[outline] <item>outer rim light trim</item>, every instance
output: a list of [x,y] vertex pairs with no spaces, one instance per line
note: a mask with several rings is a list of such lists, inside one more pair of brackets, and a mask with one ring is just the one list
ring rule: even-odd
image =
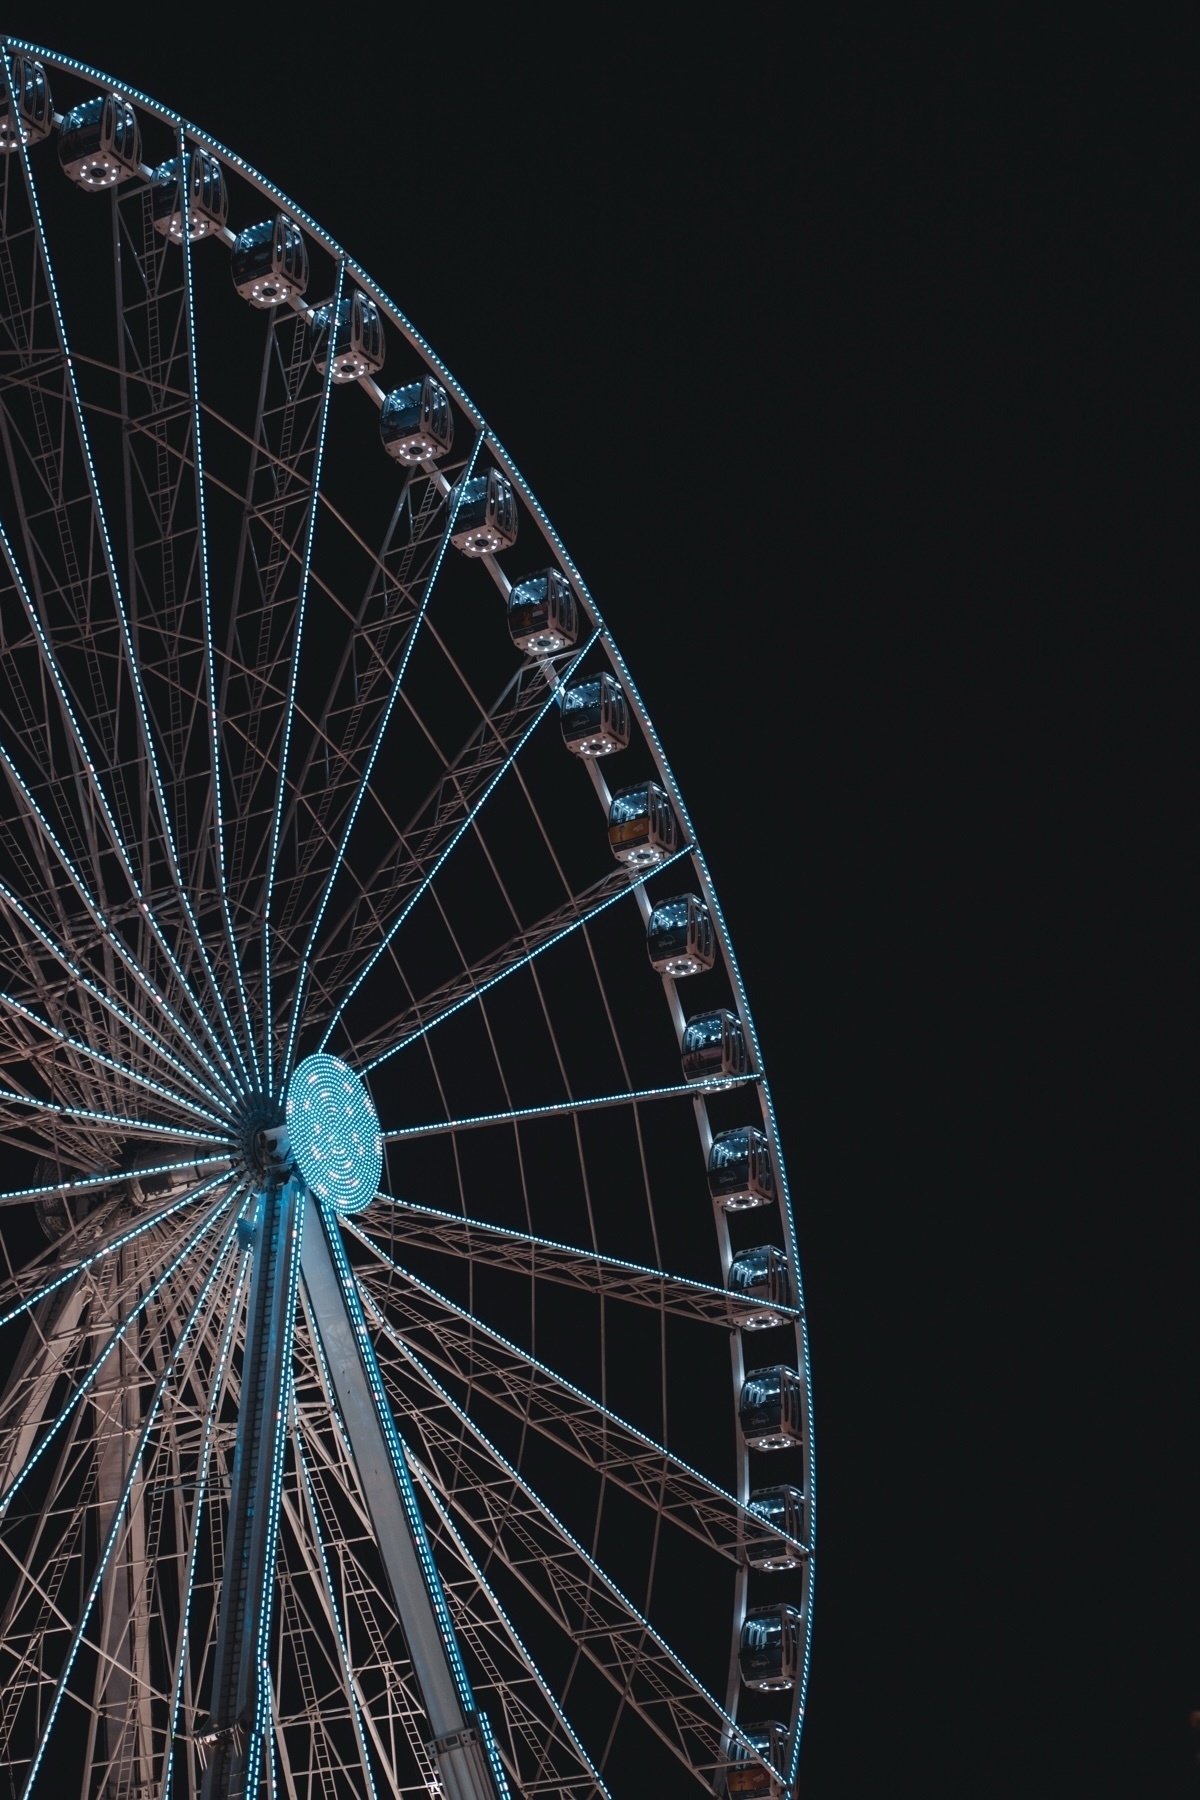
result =
[[318,1052],[301,1061],[288,1082],[286,1120],[291,1149],[303,1179],[318,1198],[345,1216],[362,1211],[378,1193],[382,1167],[382,1139],[375,1109],[362,1079],[344,1061]]
[[[172,124],[184,125],[181,115],[78,60],[58,55],[22,39],[4,35],[5,51],[18,49],[41,56],[52,69],[72,70],[103,88],[115,88],[156,117]],[[487,439],[500,464],[526,502],[547,543],[568,575],[581,603],[599,619],[587,588],[540,505],[529,491],[495,434],[488,430]],[[470,419],[481,425],[480,415],[456,381],[400,311],[375,286],[355,264],[350,265],[361,285],[383,305],[392,321],[444,381]],[[729,942],[702,853],[694,846],[691,853],[705,895],[709,897],[743,1021],[761,1071],[754,1031],[734,953]],[[193,141],[209,145],[232,170],[237,170],[262,193],[282,205],[287,198],[242,160],[190,126],[186,128]],[[660,742],[635,690],[630,695],[665,782],[685,820],[681,799],[663,759]],[[780,1157],[777,1165],[786,1241],[798,1287],[800,1278],[794,1259],[794,1229],[785,1171]],[[770,1090],[760,1072],[761,1100],[767,1132],[778,1148],[778,1131]],[[291,208],[313,238],[337,255],[340,248],[308,215]],[[806,1417],[811,1407],[807,1375],[806,1332],[801,1322],[800,1338]],[[625,667],[601,620],[597,626],[615,669]],[[809,1647],[806,1635],[799,1715],[803,1719],[803,1684],[807,1680]],[[789,1779],[794,1781],[799,1748],[799,1730],[792,1745]],[[709,1085],[696,1084],[700,1092],[714,1091]],[[811,1431],[807,1456],[813,1460]],[[809,1508],[815,1505],[810,1491]]]

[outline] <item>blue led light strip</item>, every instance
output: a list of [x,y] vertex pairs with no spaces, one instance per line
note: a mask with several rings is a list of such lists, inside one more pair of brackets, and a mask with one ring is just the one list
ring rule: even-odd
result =
[[498,1791],[499,1800],[511,1800],[511,1791],[488,1716],[483,1710],[478,1710],[475,1715],[489,1767]]
[[0,1317],[0,1329],[39,1304],[51,1294],[97,1264],[210,1192],[224,1180],[225,1176],[217,1176],[149,1216],[93,1253],[59,1274]]
[[561,704],[561,689],[594,645],[599,634],[595,633],[574,658],[545,702],[468,813],[432,866],[408,900],[377,948],[348,990],[332,1017],[317,1049],[324,1050],[344,1011],[417,903],[466,832],[472,825],[496,786],[511,767],[540,722],[553,707]]
[[257,1082],[262,1080],[248,997],[234,935],[227,886],[221,776],[219,706],[212,619],[211,583],[208,548],[198,368],[196,342],[194,286],[188,186],[188,149],[182,120],[178,129],[183,226],[182,241],[189,361],[192,395],[192,426],[206,675],[209,712],[209,734],[218,888],[227,945],[240,999],[248,1046]]
[[389,1323],[376,1302],[367,1294],[366,1300],[378,1327],[429,1388],[454,1416],[465,1433],[474,1438],[486,1455],[528,1500],[565,1544],[575,1552],[596,1580],[644,1631],[646,1635],[673,1664],[736,1739],[747,1742],[734,1721],[643,1615],[615,1584],[609,1576],[552,1511],[541,1497],[506,1459],[470,1416],[457,1404],[432,1373]]
[[[295,637],[284,718],[277,789],[270,839],[263,924],[265,1059],[268,1083],[273,1097],[277,1090],[274,1062],[270,925],[282,814],[304,624],[313,553],[338,332],[338,314],[344,286],[345,258],[338,260],[334,297],[331,303],[326,344],[326,363],[304,554],[297,604]],[[279,1090],[286,1081],[286,1063],[280,1073]],[[293,1025],[299,997],[293,1010]]]
[[[167,1741],[166,1763],[160,1793],[170,1795],[174,1751],[187,1657],[188,1633],[203,1510],[206,1502],[213,1431],[223,1394],[233,1335],[238,1322],[242,1293],[251,1259],[251,1247],[247,1245],[241,1255],[236,1286],[232,1297],[218,1358],[212,1374],[202,1442],[199,1455],[196,1497],[193,1508],[185,1587],[185,1597],[180,1619]],[[248,1196],[239,1216],[243,1216],[252,1197]]]
[[362,802],[365,797],[378,753],[407,669],[408,664],[453,532],[466,484],[471,478],[483,437],[481,432],[477,437],[468,464],[455,489],[456,497],[451,507],[432,572],[427,582],[418,612],[408,636],[397,672],[342,834],[341,841],[310,930],[296,987],[283,1067],[284,1081],[289,1072],[313,947]]
[[756,1084],[762,1079],[755,1074],[614,1093],[610,1095],[466,1117],[462,1119],[400,1128],[381,1133],[384,1143],[416,1139],[470,1129],[517,1124],[585,1112],[684,1096],[690,1099]]
[[102,988],[83,973],[45,928],[38,922],[8,885],[0,879],[0,898],[37,938],[50,955],[69,973],[74,981],[194,1087],[206,1094],[218,1105],[223,1104],[218,1095],[196,1076],[195,1071],[177,1058],[133,1015],[129,1013]]
[[377,1800],[377,1793],[368,1753],[356,1683],[321,1532],[319,1508],[306,1458],[298,1419],[293,1419],[293,1443],[296,1460],[307,1502],[307,1508],[321,1570],[326,1601],[337,1641],[342,1677],[351,1706],[355,1734],[363,1770],[366,1776],[371,1800]]
[[[302,1182],[294,1175],[287,1184],[291,1190],[292,1222],[288,1240],[289,1264],[283,1326],[282,1366],[284,1373],[284,1393],[280,1395],[274,1422],[271,1458],[271,1478],[263,1562],[263,1584],[256,1612],[255,1662],[257,1675],[255,1717],[247,1748],[244,1793],[255,1794],[264,1736],[269,1732],[272,1692],[269,1656],[272,1606],[284,1468],[284,1446],[294,1393],[293,1341],[301,1261],[305,1190]],[[329,355],[332,367],[333,349],[331,338]]]
[[122,1531],[124,1511],[158,1416],[158,1411],[179,1357],[205,1304],[231,1245],[236,1224],[236,1219],[230,1226],[213,1266],[196,1299],[163,1367],[153,1393],[144,1424],[131,1458],[121,1496],[114,1511],[108,1534],[84,1602],[83,1611],[72,1637],[22,1793],[21,1800],[29,1800],[77,1656],[84,1639],[87,1623],[102,1586],[109,1560]]
[[223,1121],[206,1109],[190,1104],[172,1091],[150,1077],[128,1068],[81,1040],[76,1039],[39,1016],[14,997],[0,991],[0,1005],[7,1008],[69,1048],[128,1080],[145,1087],[177,1105],[187,1108],[212,1123],[220,1125]]
[[202,1131],[188,1126],[161,1124],[86,1108],[63,1105],[19,1093],[0,1085],[0,1104],[7,1103],[28,1107],[67,1119],[74,1119],[101,1126],[109,1126],[123,1135],[144,1135],[189,1142],[229,1144],[231,1139],[225,1134]]
[[637,890],[652,876],[660,873],[681,857],[689,854],[688,849],[681,849],[668,858],[632,877],[628,885],[599,901],[591,908],[520,958],[476,986],[471,991],[364,1065],[361,1072],[364,1076],[404,1048],[421,1040],[431,1031],[465,1007],[476,1002],[500,982],[528,966],[532,961],[585,926],[606,910]]
[[[219,1072],[209,1061],[194,1038],[131,953],[117,932],[111,928],[102,910],[94,900],[15,765],[4,744],[0,740],[0,760],[65,872],[96,926],[148,996],[167,1017],[199,1059],[212,1078],[228,1093],[233,1093]],[[161,939],[146,903],[140,902],[141,909],[161,945]],[[211,1095],[211,1091],[193,1076],[192,1083],[200,1091]],[[213,1098],[215,1103],[232,1112],[232,1105]],[[195,1004],[189,989],[184,985],[185,991]]]
[[516,1652],[594,1782],[603,1800],[611,1800],[610,1792],[577,1736],[535,1661],[530,1654],[452,1520],[432,1479],[413,1454],[409,1452],[410,1473],[420,1485],[453,1545],[509,1637]]
[[[137,657],[120,584],[70,349],[28,150],[25,142],[18,142],[28,196],[35,223],[41,265],[51,299],[63,363],[70,387],[76,430],[87,468],[95,521],[103,543],[105,563],[118,619],[145,749],[176,890],[188,920],[194,943],[209,980],[210,987],[230,1036],[230,1046],[244,1073],[236,1038],[181,876],[169,813],[154,746]],[[98,775],[92,781],[106,815],[114,843],[141,902],[128,856],[99,784]],[[200,1018],[209,1026],[155,922],[152,927]],[[225,1052],[210,1029],[210,1041],[223,1064],[233,1072]],[[73,729],[78,729],[71,714]]]
[[339,1235],[337,1218],[324,1211],[325,1233],[338,1275],[361,1360],[392,1463],[393,1473],[461,1706],[469,1714],[476,1712],[474,1699],[408,1470],[406,1451],[395,1424],[383,1379],[364,1317],[358,1286]]
[[[397,1263],[350,1218],[342,1222],[375,1258],[414,1289],[455,1318],[470,1326],[474,1333],[497,1344],[527,1367],[535,1371],[585,1405],[595,1416],[608,1420],[670,1465],[698,1483],[714,1499],[720,1500],[736,1514],[745,1514],[749,1507],[714,1482],[527,1351]],[[402,1346],[403,1340],[391,1325],[385,1322],[383,1327],[391,1340]],[[799,1540],[789,1539],[801,1548],[806,1548]],[[778,1535],[788,1537],[781,1528]]]
[[[145,902],[144,895],[66,690],[52,646],[35,607],[6,534],[0,526],[0,546],[40,647],[42,658],[88,776],[89,784],[103,815],[111,842],[132,890],[185,992],[201,1020],[204,1016],[180,966]],[[25,145],[20,146],[41,241],[44,266],[59,323],[62,354],[75,405],[76,421],[87,465],[96,517],[105,544],[106,564],[131,666],[133,683],[139,702],[152,775],[158,792],[159,779],[130,636],[117,580],[77,389],[35,195]],[[176,887],[185,908],[205,966],[209,967],[181,880],[172,841],[167,845]],[[232,1069],[219,1044],[210,1036],[211,1043],[226,1068]],[[165,796],[160,795],[164,827],[171,838],[165,811]]]
[[231,1160],[228,1154],[210,1155],[125,1170],[119,1170],[66,1182],[53,1183],[0,1193],[0,1206],[53,1194],[66,1197],[131,1180],[156,1175],[221,1164],[228,1168]]
[[[570,1257],[582,1263],[646,1277],[656,1282],[684,1288],[690,1293],[705,1294],[727,1300],[731,1297],[728,1289],[675,1275],[663,1269],[615,1258],[590,1250],[514,1230],[462,1215],[439,1210],[381,1193],[375,1198],[385,1200],[403,1212],[428,1220],[501,1238],[507,1243],[519,1244],[533,1249],[542,1248]],[[747,1297],[739,1297],[739,1304],[767,1309],[774,1313],[796,1316],[796,1309]],[[380,1254],[384,1254],[372,1239],[365,1238],[366,1226],[360,1223],[360,1233]]]
[[14,1496],[82,1398],[90,1391],[107,1359],[123,1340],[130,1326],[144,1312],[209,1230],[218,1222],[230,1199],[236,1196],[236,1187],[214,1209],[193,1232],[177,1255],[112,1335],[52,1424],[0,1497],[0,1520],[5,1515]]

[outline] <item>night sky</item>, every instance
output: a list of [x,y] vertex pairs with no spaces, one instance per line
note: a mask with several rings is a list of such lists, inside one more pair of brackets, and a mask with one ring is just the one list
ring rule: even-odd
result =
[[819,1520],[814,1662],[800,1773],[803,1794],[1183,1794],[1190,1790],[1187,1709],[1200,1705],[1195,1530],[1183,1521],[1197,1394],[1188,1315],[1200,1246],[1183,1198],[1181,980],[1179,770],[1196,762],[1182,724],[1190,631],[1176,524],[1183,485],[1182,307],[1197,266],[1184,241],[1183,170],[1191,159],[1177,45],[1094,46],[1065,32],[806,36],[781,9],[640,16],[618,36],[606,8],[545,17],[523,9],[324,8],[248,24],[185,5],[149,28],[17,3],[5,21],[178,107],[285,189],[360,260],[423,332],[493,425],[562,535],[634,672],[691,811],[729,921],[775,1094],[795,1201],[813,1353]]

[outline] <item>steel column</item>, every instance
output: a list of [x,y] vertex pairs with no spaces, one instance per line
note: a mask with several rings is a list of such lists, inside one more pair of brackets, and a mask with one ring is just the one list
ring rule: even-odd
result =
[[433,1735],[429,1748],[441,1776],[447,1800],[505,1800],[507,1791],[495,1757],[485,1746],[486,1723],[476,1710],[391,1414],[341,1245],[331,1236],[336,1229],[307,1195],[301,1276],[357,1471]]
[[240,1404],[209,1723],[199,1735],[207,1760],[202,1800],[239,1800],[257,1795],[264,1740],[269,1738],[271,1705],[268,1652],[292,1354],[292,1342],[305,1188],[297,1176],[281,1171],[262,1188],[255,1230],[254,1262],[242,1373]]

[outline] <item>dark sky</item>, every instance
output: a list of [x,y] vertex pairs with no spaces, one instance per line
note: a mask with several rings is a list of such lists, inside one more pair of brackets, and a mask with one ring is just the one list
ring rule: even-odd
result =
[[607,9],[563,10],[551,31],[531,9],[331,8],[247,24],[185,6],[153,27],[50,24],[46,7],[13,4],[6,20],[176,105],[290,192],[376,275],[479,403],[561,531],[636,675],[696,821],[747,977],[795,1192],[813,1347],[820,1515],[816,1637],[801,1790],[813,1800],[867,1793],[1188,1793],[1187,1708],[1200,1705],[1194,1552],[1184,1520],[1196,1363],[1184,1323],[1195,1284],[1197,1228],[1183,1216],[1176,897],[1184,880],[1177,772],[1195,757],[1182,725],[1189,638],[1176,524],[1183,485],[1182,304],[1197,272],[1184,232],[1184,47],[978,28],[805,37],[784,9],[650,14],[615,35]]

